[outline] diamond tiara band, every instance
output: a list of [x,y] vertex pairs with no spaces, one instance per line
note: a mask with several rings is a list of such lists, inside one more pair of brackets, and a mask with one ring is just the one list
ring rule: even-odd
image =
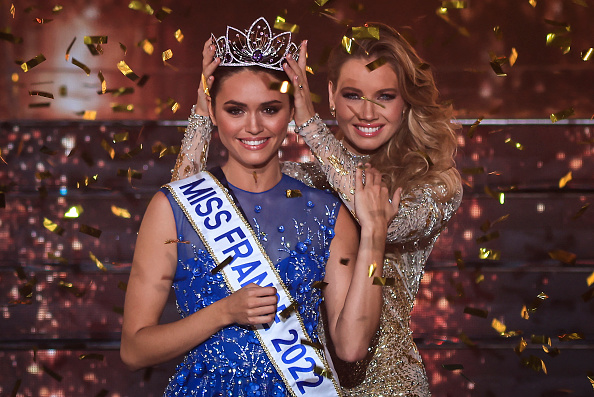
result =
[[294,59],[298,60],[299,48],[295,43],[291,42],[291,32],[284,32],[273,36],[270,25],[262,16],[252,23],[249,29],[244,32],[227,25],[226,36],[216,37],[211,35],[215,48],[215,56],[220,58],[221,62],[219,66],[258,66],[275,70],[283,71],[282,62],[286,55],[290,54]]

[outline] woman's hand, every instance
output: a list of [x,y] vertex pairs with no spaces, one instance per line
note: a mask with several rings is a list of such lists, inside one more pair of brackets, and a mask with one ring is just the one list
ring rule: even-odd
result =
[[315,115],[315,110],[311,98],[306,73],[307,49],[307,40],[304,40],[301,44],[298,61],[295,61],[291,55],[286,56],[286,62],[282,65],[293,86],[295,109],[294,119],[297,126],[301,125],[307,121]]
[[[389,193],[386,184],[382,182],[382,176],[380,172],[370,166],[370,164],[366,164],[364,169],[358,166],[356,173],[355,202],[355,212],[361,227],[381,228],[380,230],[386,229],[388,225],[397,214],[400,202],[401,188],[396,189],[391,200],[389,198]],[[363,183],[363,170],[365,173],[365,183]]]
[[202,55],[203,55],[202,68],[202,74],[201,79],[197,93],[197,100],[195,112],[198,115],[207,117],[209,116],[208,105],[209,98],[206,92],[211,89],[214,78],[212,75],[220,63],[222,61],[217,56],[215,59],[215,46],[209,38],[205,43]]
[[224,313],[228,318],[228,324],[256,325],[269,323],[275,319],[277,307],[277,299],[276,288],[272,287],[262,287],[252,283],[245,286],[224,299]]

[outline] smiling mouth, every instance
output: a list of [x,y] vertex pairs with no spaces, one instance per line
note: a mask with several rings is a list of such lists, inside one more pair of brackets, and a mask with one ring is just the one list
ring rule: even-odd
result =
[[254,147],[254,148],[267,142],[269,138],[265,138],[256,140],[239,139],[241,143],[245,145],[250,147]]
[[382,129],[383,125],[370,126],[354,125],[355,129],[362,135],[367,136],[373,136],[375,135]]

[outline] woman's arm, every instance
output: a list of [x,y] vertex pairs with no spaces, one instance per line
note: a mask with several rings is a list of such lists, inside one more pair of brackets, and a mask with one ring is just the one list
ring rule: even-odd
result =
[[168,198],[159,191],[148,206],[139,231],[125,301],[120,353],[123,362],[132,370],[138,369],[167,361],[185,353],[204,341],[224,327],[234,323],[247,324],[261,324],[273,321],[276,309],[276,289],[272,287],[265,288],[252,284],[180,320],[165,324],[158,323],[168,298],[177,264],[177,248],[175,244],[165,244],[165,241],[177,235],[174,218]]
[[331,243],[329,259],[327,263],[325,280],[328,284],[324,290],[324,297],[328,315],[330,336],[336,348],[337,355],[342,359],[348,361],[356,361],[365,357],[372,338],[378,328],[382,305],[382,286],[374,284],[374,278],[382,276],[387,223],[390,211],[388,204],[388,190],[381,182],[381,175],[376,170],[367,170],[365,186],[361,182],[361,170],[357,170],[357,197],[360,214],[360,235],[358,237],[356,223],[343,206],[339,212],[335,227],[338,232]]
[[203,170],[206,166],[208,151],[213,125],[210,119],[208,111],[208,90],[212,85],[213,79],[212,74],[220,62],[220,58],[215,58],[215,48],[210,39],[204,44],[203,55],[203,71],[197,94],[197,102],[192,108],[185,134],[181,146],[172,174],[172,181],[182,179],[195,174]]

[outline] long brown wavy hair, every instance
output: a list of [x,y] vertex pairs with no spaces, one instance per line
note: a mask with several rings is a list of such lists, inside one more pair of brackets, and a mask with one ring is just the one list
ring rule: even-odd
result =
[[382,57],[397,75],[400,93],[405,103],[405,110],[402,123],[393,137],[376,151],[371,157],[371,165],[383,174],[391,194],[400,186],[404,193],[418,186],[429,184],[444,185],[446,194],[435,197],[441,201],[446,201],[453,197],[460,188],[460,176],[455,167],[454,157],[457,149],[456,130],[459,126],[452,122],[452,106],[438,102],[439,94],[430,67],[418,55],[409,42],[390,26],[380,23],[367,23],[367,27],[375,27],[379,29],[379,39],[372,38],[354,39],[349,54],[343,45],[339,45],[331,51],[328,63],[328,77],[335,88],[343,65],[351,58],[360,58],[374,60]]

